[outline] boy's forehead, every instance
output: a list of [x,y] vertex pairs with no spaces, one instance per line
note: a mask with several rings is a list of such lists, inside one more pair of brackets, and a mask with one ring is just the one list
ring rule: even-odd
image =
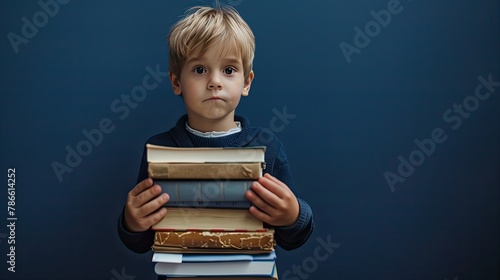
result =
[[242,58],[241,51],[234,48],[225,48],[209,47],[206,51],[202,52],[200,50],[192,52],[193,53],[189,54],[186,60],[186,64],[192,61],[201,61],[216,58],[216,60],[242,63]]

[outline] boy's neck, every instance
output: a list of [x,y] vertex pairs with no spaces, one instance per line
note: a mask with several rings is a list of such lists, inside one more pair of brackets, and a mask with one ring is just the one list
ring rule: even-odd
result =
[[234,114],[231,114],[222,119],[212,120],[204,118],[200,118],[192,116],[188,114],[188,123],[191,128],[201,132],[211,132],[215,131],[218,132],[229,131],[229,130],[237,127],[237,126],[234,120]]

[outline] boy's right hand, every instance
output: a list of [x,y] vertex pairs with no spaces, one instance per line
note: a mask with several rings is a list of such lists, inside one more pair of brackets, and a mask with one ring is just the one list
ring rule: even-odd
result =
[[167,193],[161,194],[162,190],[159,185],[154,185],[152,178],[147,178],[139,183],[128,193],[127,200],[124,212],[124,217],[125,227],[128,231],[135,232],[140,232],[148,230],[153,225],[159,221],[165,216],[167,211],[165,207],[161,207],[170,199]]

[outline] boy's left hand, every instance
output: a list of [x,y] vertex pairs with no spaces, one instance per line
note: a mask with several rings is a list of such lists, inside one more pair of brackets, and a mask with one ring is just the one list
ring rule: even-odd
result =
[[296,197],[286,184],[267,173],[251,185],[251,189],[246,192],[245,196],[253,205],[249,208],[250,213],[260,220],[272,226],[292,226],[297,220],[299,213],[299,205]]

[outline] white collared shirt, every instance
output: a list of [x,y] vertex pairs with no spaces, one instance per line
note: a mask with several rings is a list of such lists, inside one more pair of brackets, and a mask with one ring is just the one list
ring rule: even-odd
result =
[[235,123],[237,127],[231,129],[227,131],[222,131],[202,132],[194,129],[189,126],[187,122],[186,123],[186,129],[193,134],[200,137],[211,138],[221,137],[226,136],[240,132],[242,130],[240,122],[236,121]]

